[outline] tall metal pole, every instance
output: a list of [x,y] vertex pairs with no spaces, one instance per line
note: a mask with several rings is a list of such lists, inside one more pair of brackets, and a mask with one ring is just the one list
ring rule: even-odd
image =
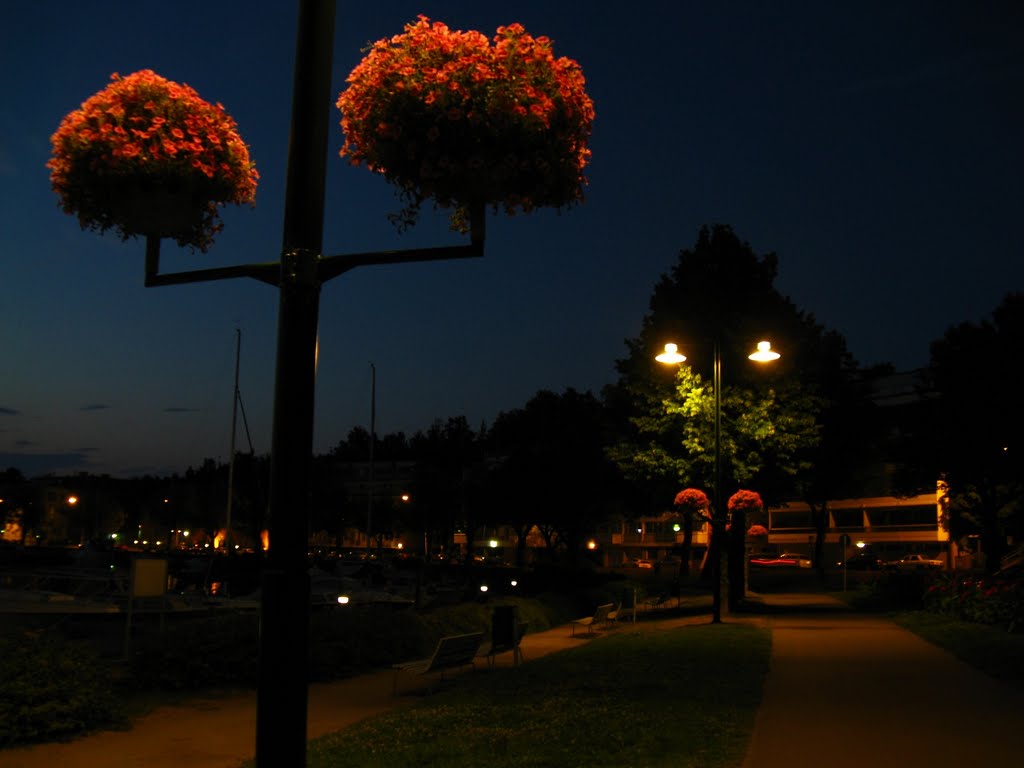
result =
[[226,508],[226,518],[224,543],[226,551],[230,552],[230,534],[232,522],[232,513],[236,446],[237,414],[239,399],[240,329],[236,329],[236,353],[233,398],[232,423],[231,427],[227,499]]
[[260,647],[256,734],[256,765],[260,768],[297,768],[305,765],[308,703],[309,587],[307,552],[310,505],[309,498],[313,440],[316,350],[320,286],[317,263],[321,256],[335,5],[334,0],[301,0],[299,11],[283,236],[279,284],[280,293],[269,499],[269,549],[262,576]]
[[714,555],[712,565],[713,578],[712,605],[712,623],[721,623],[722,587],[722,562],[725,513],[723,502],[721,465],[721,355],[720,339],[716,336],[714,343],[713,378],[714,402],[714,511],[712,529]]
[[375,366],[371,361],[370,365],[371,373],[371,393],[370,426],[369,469],[368,509],[367,514],[367,555],[369,555],[372,544],[372,519],[374,503],[375,481],[375,468],[374,459],[375,437]]
[[300,0],[297,37],[284,221],[283,249],[280,261],[168,273],[160,273],[160,235],[151,233],[146,240],[144,285],[151,287],[247,277],[279,287],[279,310],[268,521],[269,545],[261,580],[260,642],[256,734],[256,763],[259,768],[290,768],[304,766],[308,707],[309,581],[307,566],[313,436],[318,311],[321,284],[360,266],[483,257],[486,213],[480,204],[470,212],[470,245],[410,249],[325,256],[321,254],[335,8],[335,0]]

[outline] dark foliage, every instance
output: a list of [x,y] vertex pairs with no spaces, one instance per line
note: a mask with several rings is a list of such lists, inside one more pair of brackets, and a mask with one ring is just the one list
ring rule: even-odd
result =
[[109,671],[87,645],[68,641],[55,633],[10,629],[0,636],[0,732],[0,748],[22,743],[59,740],[109,724],[117,719],[117,706],[111,687]]

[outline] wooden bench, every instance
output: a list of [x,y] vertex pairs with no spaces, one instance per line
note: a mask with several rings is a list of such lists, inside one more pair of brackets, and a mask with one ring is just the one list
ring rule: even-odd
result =
[[440,679],[444,678],[445,672],[466,667],[472,667],[485,633],[478,632],[441,638],[432,656],[426,659],[393,664],[394,678],[393,695],[397,695],[399,672],[405,672],[416,675],[427,675],[440,671]]
[[582,627],[586,627],[589,634],[593,632],[595,626],[599,626],[607,621],[608,616],[613,607],[613,604],[605,604],[597,607],[593,615],[571,621],[571,633],[574,637],[577,626]]

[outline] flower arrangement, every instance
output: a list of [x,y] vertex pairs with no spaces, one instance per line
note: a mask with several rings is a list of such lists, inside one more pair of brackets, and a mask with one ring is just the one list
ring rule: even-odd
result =
[[763,502],[760,496],[757,492],[741,489],[735,493],[729,498],[727,506],[730,513],[741,512],[747,513],[763,510]]
[[688,488],[679,492],[674,499],[674,504],[690,514],[696,513],[708,518],[710,502],[706,494],[702,491],[692,488]]
[[[65,213],[76,215],[82,227],[102,232],[113,227],[124,239],[137,235],[169,236],[204,252],[223,226],[218,214],[218,203],[254,204],[258,174],[233,120],[220,104],[206,103],[192,88],[166,79],[147,69],[125,76],[113,73],[110,84],[67,115],[51,138],[53,152],[48,164],[52,186]],[[177,221],[153,221],[152,214],[172,214],[171,205],[179,205]]]
[[478,31],[454,31],[421,15],[417,22],[405,25],[404,33],[375,43],[349,76],[338,101],[345,140],[340,154],[356,165],[363,164],[395,185],[407,206],[393,220],[403,227],[413,224],[423,201],[431,198],[441,208],[454,208],[453,227],[465,231],[465,216],[473,206],[502,206],[508,214],[544,206],[560,209],[583,200],[584,170],[591,156],[588,145],[594,114],[580,65],[567,57],[555,58],[550,38],[530,36],[520,24],[499,27],[492,41]]

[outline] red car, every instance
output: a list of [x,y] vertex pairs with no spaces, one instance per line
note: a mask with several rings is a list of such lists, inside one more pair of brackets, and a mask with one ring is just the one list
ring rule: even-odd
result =
[[754,566],[767,567],[787,567],[810,568],[812,564],[810,559],[802,555],[790,553],[783,553],[779,554],[763,554],[752,556],[749,563]]

